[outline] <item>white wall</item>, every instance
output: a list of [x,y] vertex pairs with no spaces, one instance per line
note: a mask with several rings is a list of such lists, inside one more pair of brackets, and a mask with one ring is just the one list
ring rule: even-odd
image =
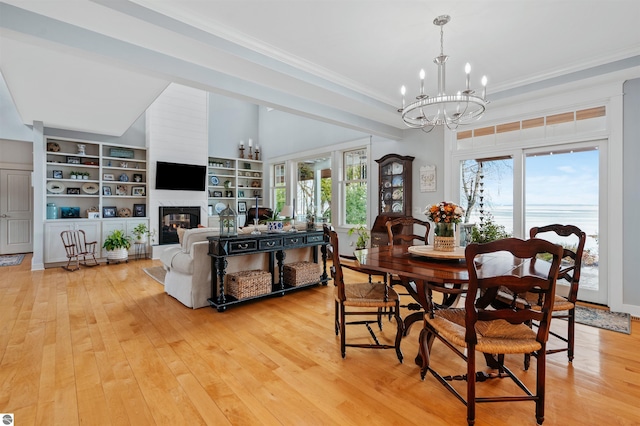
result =
[[14,104],[7,86],[1,72],[0,75],[0,139],[19,140],[32,142],[32,129],[24,124]]
[[630,311],[634,306],[636,314],[640,313],[640,286],[638,282],[638,241],[640,241],[640,223],[637,218],[640,210],[640,169],[637,164],[640,159],[640,77],[625,82],[623,86],[624,100],[623,132],[624,136],[623,153],[624,157],[623,162],[623,206],[622,210],[623,218],[623,247],[621,251],[623,258],[623,278],[622,301],[625,306],[625,310]]
[[[156,100],[146,112],[146,142],[148,150],[148,172],[149,190],[147,214],[150,220],[150,228],[158,231],[159,211],[159,206],[198,206],[201,210],[201,223],[206,225],[207,215],[207,200],[206,191],[183,191],[155,190],[156,162],[161,161],[208,166],[208,130],[207,93],[201,90],[175,84],[171,84]],[[157,257],[155,249],[153,256]]]
[[340,142],[348,141],[370,137],[365,133],[306,118],[277,110],[260,107],[259,112],[259,130],[261,145],[265,145],[261,155],[264,162],[271,158],[278,157],[294,153],[302,153],[306,151],[333,145]]
[[259,143],[259,107],[252,103],[214,94],[209,94],[209,155],[233,158],[239,157],[239,142],[244,139],[245,147],[245,157],[248,156],[248,139],[252,138],[254,145]]

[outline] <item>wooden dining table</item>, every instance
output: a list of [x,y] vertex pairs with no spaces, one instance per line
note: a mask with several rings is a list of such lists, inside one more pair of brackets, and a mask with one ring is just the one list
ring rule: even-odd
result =
[[358,266],[371,270],[399,276],[403,285],[424,311],[410,313],[404,320],[405,336],[413,323],[423,319],[424,312],[430,310],[433,302],[430,297],[429,286],[445,293],[441,306],[449,307],[456,301],[458,296],[464,292],[464,286],[469,280],[465,259],[438,259],[415,255],[409,252],[408,245],[395,245],[393,246],[382,246],[354,251]]
[[[463,258],[457,259],[438,259],[413,254],[409,252],[409,246],[397,245],[393,246],[382,246],[354,251],[358,266],[371,270],[400,276],[403,285],[414,299],[419,303],[424,311],[414,312],[405,317],[404,322],[406,336],[409,328],[414,322],[421,321],[425,313],[436,307],[441,308],[451,307],[456,301],[459,295],[465,293],[465,285],[469,280],[466,262]],[[535,275],[543,277],[548,273],[550,263],[545,261],[531,262],[527,259],[516,258],[507,252],[486,254],[480,258],[476,258],[476,264],[482,264],[478,271],[478,277],[509,274],[518,275]],[[431,298],[431,293],[434,289],[445,294],[442,304],[435,306]],[[418,353],[416,364],[421,365],[421,359]],[[492,367],[491,360],[487,358],[488,365]]]

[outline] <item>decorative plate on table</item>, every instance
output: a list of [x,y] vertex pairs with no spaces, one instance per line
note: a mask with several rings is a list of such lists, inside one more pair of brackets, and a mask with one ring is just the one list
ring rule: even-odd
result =
[[224,210],[226,208],[226,204],[220,202],[216,204],[214,208],[216,212],[216,213],[220,214],[220,212]]
[[459,260],[465,258],[465,247],[454,247],[454,252],[437,251],[433,249],[433,246],[425,245],[420,245],[416,246],[410,246],[408,249],[409,252],[415,255],[438,259],[454,259]]
[[219,180],[217,176],[211,176],[210,179],[211,184],[214,185],[219,185]]
[[47,190],[51,193],[54,194],[58,194],[62,193],[66,190],[66,186],[63,183],[59,182],[48,182],[46,186]]

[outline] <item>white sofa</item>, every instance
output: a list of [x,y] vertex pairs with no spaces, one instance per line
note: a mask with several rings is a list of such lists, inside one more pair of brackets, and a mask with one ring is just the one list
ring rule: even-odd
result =
[[[181,237],[179,246],[168,248],[161,254],[160,258],[166,271],[165,282],[165,292],[175,298],[186,306],[194,309],[210,305],[208,300],[211,296],[211,259],[208,255],[208,242],[207,237],[219,235],[219,228],[193,228],[185,231]],[[254,269],[269,270],[269,256],[265,253],[228,257],[227,273]],[[309,260],[311,256],[310,247],[286,251],[285,263],[303,260]],[[239,229],[239,234],[252,232],[253,227]],[[258,228],[266,232],[266,226]]]

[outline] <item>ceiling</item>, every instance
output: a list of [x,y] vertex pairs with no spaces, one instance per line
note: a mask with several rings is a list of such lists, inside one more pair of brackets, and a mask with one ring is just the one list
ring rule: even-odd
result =
[[488,75],[488,98],[495,102],[529,88],[640,66],[640,0],[484,0],[462,1],[267,0],[173,1],[143,0],[11,0],[0,3],[0,69],[19,113],[26,125],[41,120],[45,126],[115,135],[124,133],[171,81],[386,137],[399,137],[404,127],[396,111],[401,101],[399,87],[404,84],[412,96],[418,89],[418,72],[423,67],[427,74],[426,93],[435,93],[436,68],[432,61],[440,52],[440,32],[432,22],[437,15],[450,14],[453,20],[444,27],[444,53],[450,56],[447,66],[447,86],[453,93],[464,85],[464,63],[472,63],[471,86],[478,87],[482,75]]

